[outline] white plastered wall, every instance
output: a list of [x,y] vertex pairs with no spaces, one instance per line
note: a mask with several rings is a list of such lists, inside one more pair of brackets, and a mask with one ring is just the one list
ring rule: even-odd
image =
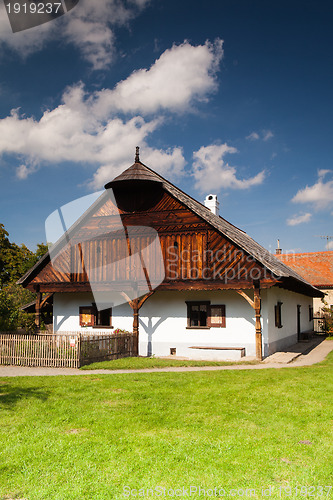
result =
[[[156,292],[146,301],[139,313],[140,322],[139,347],[139,355],[169,356],[171,348],[176,348],[176,355],[196,359],[239,359],[239,352],[228,351],[191,349],[192,346],[229,347],[244,347],[246,356],[255,356],[255,324],[254,311],[245,299],[234,291],[166,291]],[[283,349],[297,342],[297,304],[301,305],[301,332],[308,331],[314,327],[309,320],[309,307],[312,303],[312,298],[274,287],[270,289],[261,291],[262,307],[261,311],[262,317],[263,352],[265,357],[277,350]],[[90,306],[94,300],[91,293],[59,293],[54,295],[54,331],[65,332],[81,331],[86,332],[97,331],[90,327],[81,329],[79,322],[79,306]],[[224,304],[226,308],[226,328],[187,329],[187,312],[186,301],[201,301],[209,301],[213,304]],[[113,308],[113,327],[132,331],[133,312],[127,303]],[[278,301],[282,302],[282,328],[275,327],[274,307]],[[253,300],[253,291],[245,291]],[[104,331],[101,327],[98,331]],[[109,328],[104,332],[110,332]]]
[[[190,346],[231,347],[245,347],[245,355],[255,355],[255,325],[254,312],[246,300],[233,291],[188,292],[166,291],[164,292],[157,292],[147,300],[141,309],[139,315],[140,319],[139,350],[140,355],[147,355],[165,356],[170,355],[170,348],[176,348],[176,355],[199,359],[234,359],[239,357],[239,352],[212,350],[205,350],[191,349]],[[86,293],[63,293],[54,295],[54,331],[79,331],[86,332],[97,331],[90,327],[81,329],[79,322],[79,306],[90,306],[94,300],[92,294]],[[224,304],[226,308],[226,328],[192,329],[187,329],[187,310],[186,301],[201,301],[199,300],[209,301],[213,304]],[[114,328],[122,328],[132,332],[133,314],[131,309],[127,303],[113,308],[113,315],[112,322]],[[98,331],[104,331],[100,327]]]
[[[313,330],[313,321],[309,321],[309,306],[312,306],[313,299],[302,294],[293,292],[276,287],[266,290],[262,290],[261,294],[262,298],[262,315],[265,334],[264,339],[264,355],[267,356],[279,350],[283,350],[289,346],[297,342],[297,305],[301,305],[300,314],[300,331],[305,332]],[[281,310],[282,314],[282,328],[275,327],[275,311],[274,307],[278,302],[282,302]]]
[[[313,307],[314,315],[318,316],[321,315],[321,310],[323,307],[327,307],[331,308],[331,305],[333,308],[333,289],[321,289],[321,291],[325,293],[324,302],[323,302],[321,298],[314,298],[313,301]],[[327,306],[324,304],[327,303]]]

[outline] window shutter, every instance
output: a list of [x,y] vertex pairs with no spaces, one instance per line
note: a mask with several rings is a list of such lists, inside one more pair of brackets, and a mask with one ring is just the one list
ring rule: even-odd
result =
[[213,327],[226,328],[225,305],[212,305],[210,306],[209,317],[209,323],[208,321],[209,326],[215,328]]
[[111,327],[112,323],[112,308],[108,308],[99,311],[98,312],[96,308],[96,317],[95,326],[106,327]]
[[94,326],[95,322],[95,312],[94,307],[90,306],[83,306],[79,308],[80,324],[80,326]]

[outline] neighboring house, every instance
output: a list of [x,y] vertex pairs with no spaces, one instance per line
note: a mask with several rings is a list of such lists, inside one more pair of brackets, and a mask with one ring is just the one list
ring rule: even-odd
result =
[[192,358],[229,359],[244,353],[261,358],[295,343],[302,333],[314,328],[308,314],[314,297],[322,297],[322,293],[291,269],[287,267],[245,233],[218,215],[218,204],[215,194],[206,197],[209,208],[201,204],[140,162],[138,152],[134,164],[106,186],[102,195],[52,248],[18,283],[37,293],[36,316],[37,326],[42,303],[53,294],[53,326],[55,332],[74,331],[109,331],[113,328],[133,329],[140,355],[174,355]]
[[[314,286],[322,291],[325,295],[324,300],[329,308],[333,311],[333,251],[326,251],[322,252],[298,253],[279,254],[275,255],[278,259],[293,269],[301,276]],[[314,315],[319,315],[324,304],[320,298],[315,297],[313,301],[313,309]]]

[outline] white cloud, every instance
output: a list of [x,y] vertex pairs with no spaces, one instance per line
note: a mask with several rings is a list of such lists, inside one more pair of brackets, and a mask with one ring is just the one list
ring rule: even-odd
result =
[[263,133],[263,141],[267,141],[273,137],[274,137],[274,133],[273,135],[272,131],[268,130],[264,130]]
[[253,132],[247,136],[246,139],[249,140],[253,141],[258,140],[259,140],[260,137],[258,133],[257,132]]
[[85,59],[91,64],[94,69],[101,69],[109,65],[114,56],[115,48],[115,42],[113,30],[114,26],[126,25],[145,7],[149,0],[133,0],[127,3],[123,0],[99,0],[95,2],[88,0],[80,0],[79,4],[67,14],[55,20],[34,28],[12,34],[10,24],[4,6],[0,4],[0,44],[3,44],[17,52],[20,56],[24,57],[42,49],[44,45],[51,41],[57,40],[72,44],[80,51]]
[[261,184],[264,180],[265,174],[264,170],[253,177],[246,179],[241,179],[237,178],[237,171],[235,167],[229,165],[223,158],[228,154],[232,154],[237,153],[237,149],[226,144],[220,145],[213,145],[202,147],[197,151],[193,153],[193,173],[195,180],[195,187],[202,192],[206,192],[212,189],[225,189],[229,188],[236,189],[246,189],[256,185]]
[[320,178],[324,178],[328,173],[332,172],[331,170],[327,169],[319,169],[318,172],[318,177]]
[[221,59],[223,55],[222,40],[217,40],[213,45],[209,41],[200,46],[192,46],[188,41],[180,45],[175,45],[170,49],[166,50],[155,62],[149,70],[143,69],[136,71],[127,79],[118,83],[114,90],[106,89],[98,94],[98,99],[94,98],[94,113],[101,115],[108,113],[110,109],[132,113],[139,112],[144,114],[156,112],[160,110],[167,110],[175,112],[181,112],[190,107],[193,101],[207,101],[208,94],[216,90],[217,84],[215,76]]
[[[113,89],[102,90],[89,94],[81,83],[66,89],[63,94],[61,104],[53,109],[45,111],[39,120],[22,115],[19,110],[13,110],[10,116],[0,120],[0,154],[16,155],[21,161],[16,173],[20,179],[24,179],[45,164],[56,164],[67,161],[92,165],[97,169],[91,184],[97,189],[128,166],[136,145],[140,145],[144,151],[144,160],[165,175],[182,174],[185,162],[181,148],[173,147],[165,151],[148,147],[148,137],[165,122],[161,110],[171,112],[189,111],[199,101],[207,100],[210,92],[216,88],[215,76],[222,53],[222,42],[218,41],[213,45],[208,42],[200,46],[193,46],[186,42],[165,51],[149,70],[139,70],[120,83]],[[168,78],[177,80],[173,87],[163,81]],[[143,118],[147,114],[149,118]]]
[[270,130],[263,130],[259,133],[255,131],[254,131],[247,136],[246,137],[247,140],[254,141],[261,139],[266,142],[274,136],[273,132]]
[[326,244],[326,249],[329,250],[333,250],[333,241],[331,241]]
[[324,183],[323,176],[331,171],[325,170],[320,170],[318,173],[318,181],[314,185],[310,186],[300,189],[292,199],[293,203],[308,203],[313,205],[316,210],[321,210],[326,208],[332,205],[333,201],[333,180],[330,180]]
[[287,225],[292,226],[298,225],[300,224],[309,222],[312,216],[312,214],[310,213],[302,213],[304,214],[295,215],[288,219],[287,221]]

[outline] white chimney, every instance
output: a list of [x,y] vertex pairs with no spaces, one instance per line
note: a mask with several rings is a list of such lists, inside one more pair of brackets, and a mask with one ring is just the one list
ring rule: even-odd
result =
[[218,216],[219,214],[219,203],[217,199],[217,195],[210,194],[206,196],[204,203],[207,208],[211,210],[214,214]]

